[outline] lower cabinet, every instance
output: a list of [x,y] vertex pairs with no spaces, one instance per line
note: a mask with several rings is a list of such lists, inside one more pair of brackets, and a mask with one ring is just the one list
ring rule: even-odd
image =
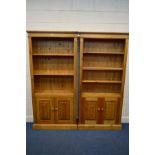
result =
[[[102,129],[108,125],[110,129],[112,124],[113,125],[120,125],[119,115],[120,113],[120,98],[104,97],[85,97],[81,99],[80,116],[80,121],[78,124],[78,128],[81,129],[90,129],[90,128],[94,129],[94,127],[100,129]],[[60,125],[59,128],[68,129],[75,129],[77,128],[74,115],[73,98],[74,97],[36,97],[36,106],[37,120],[36,125],[45,125],[44,127],[47,128],[50,126],[45,126],[51,124],[51,128],[56,129],[53,127],[57,127],[57,125]],[[102,124],[103,128],[101,126]]]
[[120,98],[96,98],[90,97],[92,98],[82,98],[81,103],[81,116],[80,121],[81,119],[81,124],[119,124],[119,111],[118,113],[120,106]]
[[53,123],[60,124],[65,124],[73,123],[73,98],[69,97],[51,97],[53,98],[47,97],[38,97],[36,98],[37,110],[37,123],[44,124],[55,124]]

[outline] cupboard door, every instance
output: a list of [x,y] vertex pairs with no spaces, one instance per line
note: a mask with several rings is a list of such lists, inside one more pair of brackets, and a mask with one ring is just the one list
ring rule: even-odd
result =
[[61,98],[56,98],[55,107],[55,122],[58,123],[73,123],[73,98],[63,97],[59,97]]
[[120,103],[120,99],[118,98],[106,98],[105,101],[105,118],[104,123],[107,124],[118,124],[119,114]]
[[87,124],[102,124],[104,121],[104,98],[97,98],[93,97],[95,98],[91,97],[93,98],[82,98],[81,111],[81,123],[84,124],[84,123]]
[[38,123],[48,123],[46,124],[50,123],[54,123],[54,104],[52,99],[48,98],[38,98],[37,101],[37,117]]

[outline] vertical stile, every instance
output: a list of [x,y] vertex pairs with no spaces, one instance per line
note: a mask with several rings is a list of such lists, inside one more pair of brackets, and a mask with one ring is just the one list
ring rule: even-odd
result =
[[[80,105],[79,103],[80,108],[79,106],[80,110],[81,111],[79,112],[83,111],[84,108],[84,104],[83,106],[84,102],[84,98],[83,100],[82,97],[82,89],[83,83],[82,85],[83,73],[83,59],[84,45],[84,39],[82,38],[80,38],[80,53],[79,51],[80,55],[80,80],[79,78],[80,82],[79,83],[80,87],[79,85],[80,89],[79,101]],[[80,118],[82,124],[83,121],[83,118]],[[80,114],[80,117],[84,117],[83,116],[83,112],[82,112],[82,116]],[[82,99],[82,101],[80,100]]]
[[[77,58],[78,60],[77,48],[77,44],[78,42],[77,37],[74,37],[74,46],[73,44],[74,49],[73,52],[74,50],[74,115],[73,116],[75,121],[78,117],[78,90],[77,89],[78,85],[77,80],[78,82],[78,73],[77,66],[78,68],[78,63]],[[71,48],[70,45],[69,48]]]
[[32,46],[32,37],[29,36],[28,38],[29,44],[29,60],[30,68],[31,82],[31,91],[32,99],[33,113],[33,119],[35,124],[37,121],[37,115],[36,106],[36,102],[34,96],[34,82],[33,67],[33,59],[32,55],[33,51]]
[[119,114],[119,122],[121,122],[122,110],[123,105],[124,93],[125,78],[126,70],[126,64],[127,60],[128,48],[128,41],[129,41],[127,37],[125,40],[124,54],[123,69],[122,79],[121,94],[120,105],[119,112],[120,116]]

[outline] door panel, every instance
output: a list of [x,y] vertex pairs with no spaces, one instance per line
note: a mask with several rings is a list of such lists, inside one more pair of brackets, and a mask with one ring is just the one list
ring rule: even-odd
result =
[[111,123],[109,124],[115,124],[113,123],[117,124],[118,123],[119,111],[120,99],[118,98],[106,98],[105,101],[105,119],[104,123],[107,124]]
[[54,104],[52,99],[48,98],[38,98],[37,101],[37,117],[38,123],[54,123]]
[[95,121],[96,121],[96,101],[86,101],[85,104],[85,120],[86,122],[90,122],[90,124],[92,120],[92,122]]
[[72,123],[73,121],[73,98],[63,97],[59,97],[61,98],[56,98],[55,107],[55,122],[58,123]]
[[80,110],[81,108],[81,116],[80,120],[81,118],[81,123],[83,124],[87,123],[85,124],[96,124],[97,112],[97,98],[82,98],[81,106]]
[[91,97],[93,98],[82,98],[81,111],[81,123],[84,124],[84,123],[89,124],[102,124],[104,121],[104,98],[97,98],[93,97],[95,98]]

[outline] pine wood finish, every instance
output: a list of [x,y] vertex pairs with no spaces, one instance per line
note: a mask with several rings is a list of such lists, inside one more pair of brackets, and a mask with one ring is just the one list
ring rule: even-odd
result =
[[85,33],[84,32],[80,34],[80,60],[81,64],[80,69],[80,86],[81,84],[80,91],[81,96],[80,109],[80,122],[78,125],[79,129],[121,129],[121,119],[122,107],[124,91],[124,84],[125,78],[126,64],[128,44],[128,34],[119,34]]
[[50,128],[57,129],[55,128],[66,129],[73,129],[78,126],[75,124],[76,100],[76,84],[75,86],[76,80],[76,64],[77,42],[77,36],[72,33],[58,33],[52,32],[48,33],[44,32],[43,33],[37,32],[28,32],[29,36],[30,66],[31,73],[32,93],[32,97],[34,117],[34,128],[41,128],[44,126],[48,129],[47,125],[51,124]]
[[[121,129],[121,119],[124,90],[125,75],[128,46],[128,34],[122,33],[112,33],[66,32],[54,32],[28,31],[29,43],[29,56],[30,64],[31,82],[32,92],[33,114],[34,121],[33,128],[36,129]],[[80,45],[80,59],[78,59],[78,48]],[[76,106],[79,105],[80,109],[79,114],[77,112]],[[80,70],[78,70],[78,63],[80,63]],[[80,80],[80,85],[78,85],[78,80]],[[80,43],[78,42],[78,38],[80,39]],[[80,92],[80,97],[79,97],[78,92]]]

